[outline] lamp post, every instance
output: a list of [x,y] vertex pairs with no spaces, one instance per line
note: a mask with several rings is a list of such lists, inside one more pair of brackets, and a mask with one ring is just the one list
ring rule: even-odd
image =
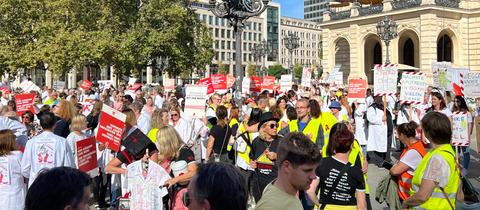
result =
[[266,41],[264,40],[259,43],[260,44],[255,44],[253,48],[251,49],[252,53],[254,56],[256,64],[257,66],[257,61],[260,59],[262,59],[262,66],[261,68],[262,76],[265,76],[266,61],[266,57],[268,54],[269,56],[272,51],[272,46]]
[[266,9],[270,0],[217,0],[209,0],[209,4],[214,7],[210,10],[214,15],[218,17],[227,19],[230,26],[233,27],[233,31],[235,35],[236,43],[235,42],[236,48],[235,62],[237,78],[236,89],[236,93],[235,97],[238,105],[240,108],[242,104],[241,98],[242,89],[242,83],[244,75],[241,58],[242,54],[241,44],[242,38],[242,32],[245,26],[244,21],[251,17],[257,16],[263,13]]
[[289,32],[284,38],[285,47],[287,48],[290,54],[289,64],[289,68],[290,72],[292,75],[292,80],[295,78],[293,68],[293,64],[292,66],[293,60],[293,50],[297,49],[299,46],[299,37],[295,34],[291,32]]
[[395,21],[389,19],[386,15],[385,19],[384,19],[377,23],[376,27],[377,29],[377,35],[378,33],[380,39],[384,41],[386,46],[386,59],[385,63],[390,65],[389,52],[390,41],[398,36],[397,27],[398,27]]

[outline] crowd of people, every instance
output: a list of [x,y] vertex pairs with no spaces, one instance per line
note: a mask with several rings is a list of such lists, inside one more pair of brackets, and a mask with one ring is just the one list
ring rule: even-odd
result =
[[[282,209],[372,209],[371,198],[373,189],[368,187],[368,164],[388,169],[399,189],[394,195],[403,209],[454,209],[458,201],[463,201],[461,174],[468,174],[470,159],[469,146],[461,146],[459,150],[464,158],[460,166],[457,161],[458,154],[452,146],[452,115],[456,112],[468,112],[468,131],[471,137],[474,126],[474,119],[480,112],[479,107],[469,107],[464,97],[451,95],[432,87],[426,87],[424,102],[420,104],[401,104],[398,96],[377,96],[369,88],[365,100],[348,100],[348,90],[325,84],[316,84],[309,88],[300,88],[296,85],[284,93],[264,91],[245,95],[239,108],[235,102],[233,90],[223,93],[214,93],[206,98],[205,116],[186,116],[185,111],[185,91],[181,88],[167,92],[161,87],[146,87],[133,90],[127,85],[101,89],[94,87],[89,89],[55,90],[47,87],[36,93],[34,110],[17,115],[14,97],[19,91],[1,95],[0,142],[0,208],[5,209],[63,209],[69,206],[73,209],[85,209],[94,204],[99,208],[123,209],[128,206],[132,209],[234,209],[242,210],[255,208],[259,210]],[[76,169],[76,142],[96,135],[103,106],[109,106],[126,115],[121,148],[117,153],[101,142],[96,143],[98,166],[97,173],[87,174]],[[399,159],[393,163],[391,154],[395,151],[401,151]],[[133,136],[140,139],[140,143],[128,140]]]

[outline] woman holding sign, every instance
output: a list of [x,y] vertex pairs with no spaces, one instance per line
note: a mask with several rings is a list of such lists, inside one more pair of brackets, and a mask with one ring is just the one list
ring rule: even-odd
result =
[[[472,114],[469,109],[464,98],[461,96],[456,95],[454,99],[454,103],[452,109],[452,113],[459,112],[466,112],[467,114],[468,138],[468,143],[470,143],[470,136],[472,135],[473,127],[473,118]],[[460,146],[461,150],[463,154],[464,164],[464,170],[465,170],[463,174],[465,175],[468,170],[470,159],[469,146]],[[453,127],[453,131],[457,128]]]

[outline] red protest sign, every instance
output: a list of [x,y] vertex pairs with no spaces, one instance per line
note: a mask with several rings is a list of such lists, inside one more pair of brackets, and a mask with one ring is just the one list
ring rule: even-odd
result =
[[236,78],[232,75],[228,74],[227,77],[227,88],[231,88],[235,82],[236,80]]
[[168,91],[172,91],[175,87],[175,79],[172,79],[168,78],[163,81],[164,90],[168,92]]
[[215,91],[220,90],[226,90],[227,88],[227,79],[225,75],[221,74],[213,74],[212,76],[211,74],[211,79],[213,87]]
[[118,152],[120,148],[122,134],[125,127],[126,115],[104,104],[102,110],[99,121],[98,131],[96,137],[97,140],[113,150]]
[[201,79],[196,83],[199,85],[206,85],[207,87],[207,94],[211,94],[215,91],[214,90],[210,76],[209,78],[205,78]]
[[34,106],[33,108],[34,100],[36,94],[32,93],[34,94],[19,94],[15,96],[15,101],[17,109],[17,112],[18,116],[21,116],[24,112],[29,110],[35,113]]
[[263,79],[262,86],[262,90],[270,90],[268,91],[273,92],[275,80],[275,77],[273,76],[265,76]]
[[93,85],[93,83],[88,80],[83,80],[81,86],[80,84],[80,88],[85,89],[83,90],[87,90],[90,89]]
[[136,83],[130,87],[129,90],[131,90],[135,91],[143,86],[142,85],[141,83]]
[[89,172],[97,168],[98,166],[97,158],[96,153],[96,142],[94,137],[91,137],[86,139],[75,142],[76,147],[75,145],[76,151],[75,150],[76,158],[76,164],[78,169],[84,172]]
[[250,92],[261,92],[262,88],[262,79],[259,77],[253,76],[251,77],[250,78]]
[[361,103],[365,102],[366,93],[368,85],[366,80],[362,79],[350,79],[348,83],[348,99],[351,103],[352,102],[356,100]]
[[0,88],[0,92],[1,92],[6,95],[10,94],[11,93],[10,89],[6,86],[1,86]]

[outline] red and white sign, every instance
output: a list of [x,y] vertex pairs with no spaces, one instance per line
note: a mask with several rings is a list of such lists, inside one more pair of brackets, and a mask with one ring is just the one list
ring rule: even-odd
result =
[[267,91],[273,92],[275,80],[275,77],[273,76],[266,76],[264,77],[263,78],[262,87],[262,91],[265,90],[269,90]]
[[142,84],[140,83],[136,83],[132,85],[129,89],[130,90],[135,91],[142,87]]
[[290,75],[281,75],[280,84],[280,89],[281,91],[286,92],[291,89],[292,85],[292,75],[288,74]]
[[163,83],[164,89],[166,92],[171,91],[175,88],[175,79],[172,79],[168,78],[164,80]]
[[465,97],[472,98],[477,99],[475,98],[480,98],[480,73],[468,73],[464,79],[464,85],[465,85],[464,89]]
[[454,94],[457,95],[463,96],[464,94],[464,79],[467,75],[469,73],[469,69],[467,68],[456,68],[450,67],[452,68],[448,68],[448,73],[450,74],[451,80],[451,89],[446,89],[453,91]]
[[227,88],[231,88],[235,82],[236,80],[236,78],[232,75],[228,74],[227,77]]
[[76,158],[76,164],[78,169],[82,171],[91,174],[97,172],[97,170],[95,170],[98,166],[96,150],[96,142],[94,137],[91,137],[86,139],[75,142],[76,146],[76,152],[75,150]]
[[211,79],[213,87],[215,91],[226,91],[227,87],[227,79],[226,75],[220,74],[213,74],[212,76],[211,74]]
[[366,92],[367,90],[368,85],[366,80],[362,79],[350,79],[348,83],[348,101],[351,103],[356,100],[359,103],[365,103]]
[[207,87],[207,93],[208,95],[214,93],[215,90],[214,90],[211,79],[209,76],[208,78],[204,78],[199,80],[197,83],[199,85],[206,85]]
[[250,92],[250,82],[251,84],[250,78],[246,77],[245,77],[242,82],[242,94],[249,94]]
[[93,83],[91,81],[87,80],[83,80],[80,86],[80,88],[84,89],[85,90],[86,90],[90,89],[93,85]]
[[187,85],[186,87],[185,104],[184,115],[194,118],[201,118],[201,117],[205,116],[205,105],[207,93],[207,86],[203,85]]
[[398,65],[394,64],[376,64],[374,68],[374,92],[376,96],[381,95],[392,95],[396,93],[397,89],[398,67]]
[[17,109],[17,112],[18,116],[21,116],[24,112],[29,110],[33,112],[31,113],[35,113],[34,106],[33,108],[34,100],[36,94],[19,94],[15,96],[15,101]]
[[122,134],[125,127],[126,115],[104,104],[102,108],[102,112],[100,116],[98,130],[96,137],[97,140],[113,150],[118,152],[120,148]]
[[258,93],[262,91],[262,79],[259,77],[254,76],[250,77],[250,92],[258,92]]
[[11,93],[10,89],[6,86],[1,86],[0,89],[0,93],[1,91],[4,95],[11,94]]
[[454,112],[452,116],[452,145],[457,146],[468,146],[470,142],[469,143],[468,122],[468,118],[467,120],[468,115],[467,112]]
[[426,81],[426,77],[423,73],[415,72],[403,72],[402,74],[401,85],[400,98],[399,102],[401,103],[412,104],[420,104],[423,102],[424,98],[425,91],[427,86]]

